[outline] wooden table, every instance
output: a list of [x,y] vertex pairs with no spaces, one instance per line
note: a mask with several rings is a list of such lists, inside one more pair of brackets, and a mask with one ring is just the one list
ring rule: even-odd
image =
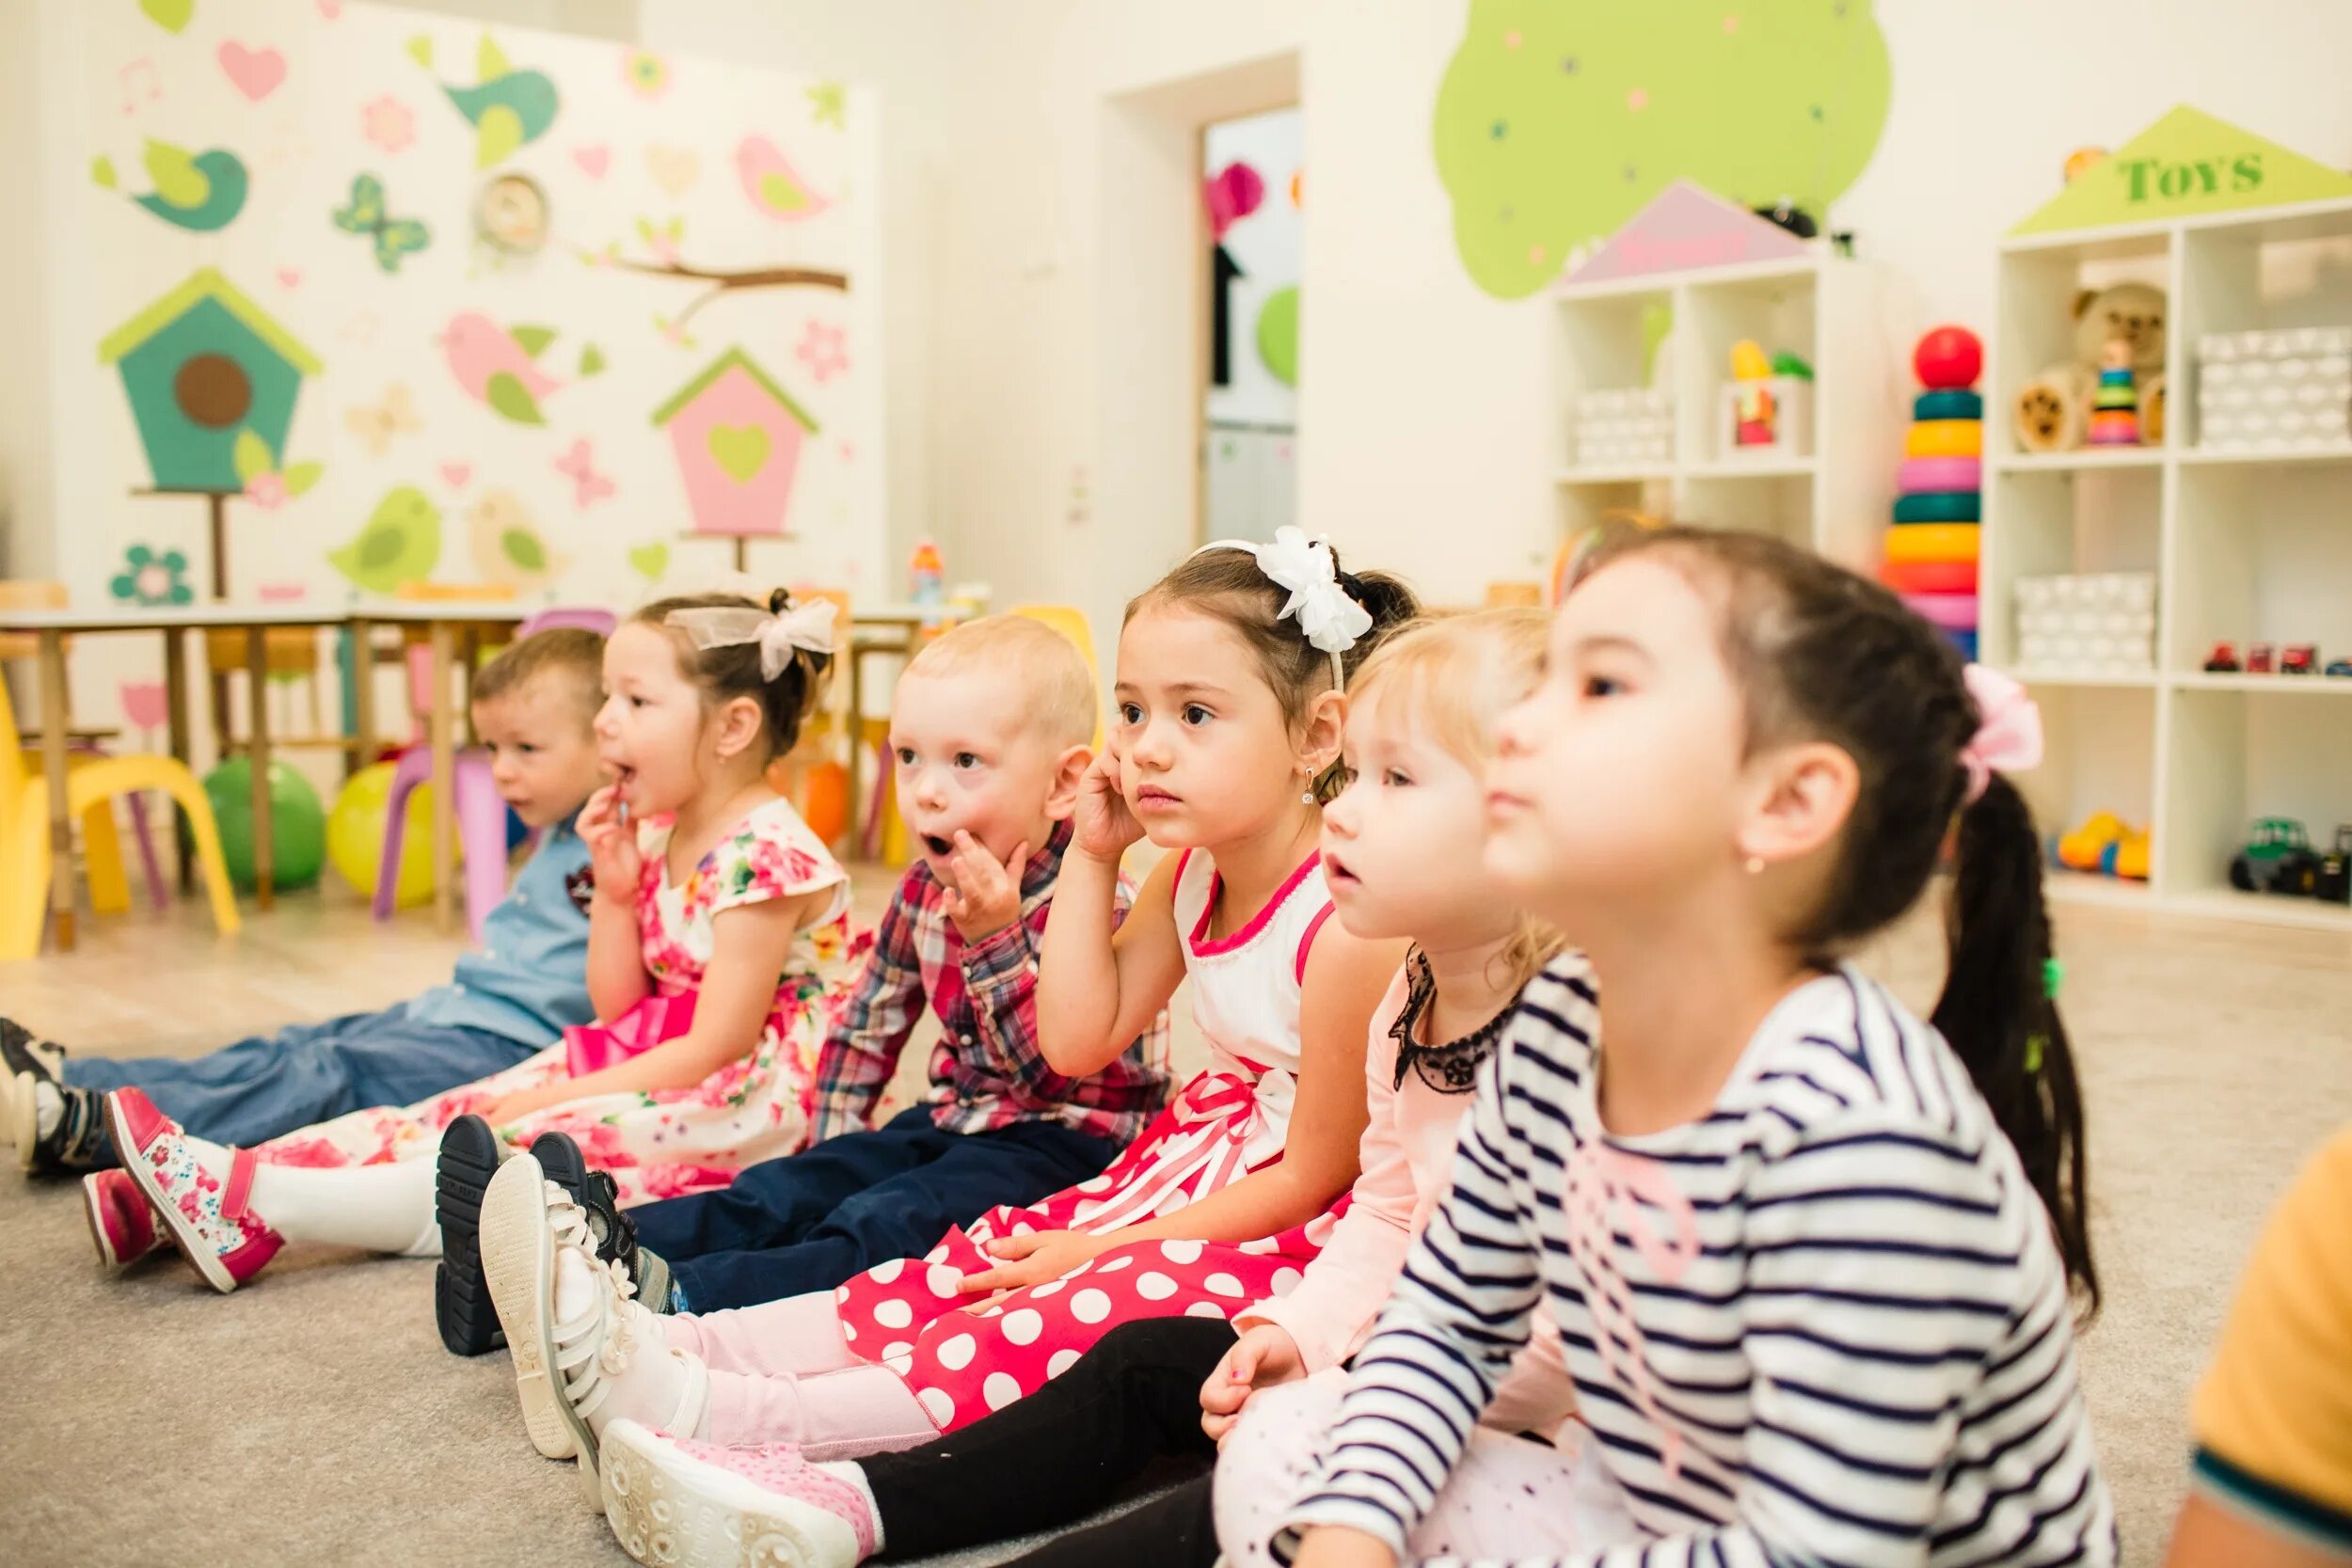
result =
[[[336,607],[284,603],[151,608],[115,606],[101,610],[0,610],[0,630],[30,634],[38,640],[43,763],[53,858],[51,909],[59,951],[71,951],[75,943],[71,817],[68,811],[68,738],[71,722],[65,659],[66,638],[108,633],[154,633],[164,638],[170,754],[184,765],[191,760],[185,635],[197,631],[241,630],[246,633],[246,665],[253,697],[248,738],[256,899],[262,911],[274,907],[274,849],[269,790],[270,740],[266,695],[266,634],[278,627],[348,628],[361,649],[377,624],[422,627],[431,646],[436,698],[428,720],[435,785],[433,836],[437,916],[445,930],[454,925],[453,867],[454,715],[441,697],[460,632],[472,642],[485,627],[510,631],[528,612],[510,604],[382,601]],[[357,682],[355,724],[362,757],[373,750],[373,681]]]
[[903,603],[851,607],[848,660],[848,776],[850,839],[852,855],[860,842],[859,816],[866,801],[861,781],[864,760],[864,661],[867,655],[883,654],[911,658],[922,631],[944,622],[968,617],[977,612],[953,605]]

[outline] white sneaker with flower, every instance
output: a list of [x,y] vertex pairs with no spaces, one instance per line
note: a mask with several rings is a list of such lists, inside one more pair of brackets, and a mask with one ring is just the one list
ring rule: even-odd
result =
[[788,1443],[729,1447],[672,1437],[632,1420],[613,1420],[604,1431],[601,1495],[606,1516],[624,1550],[637,1562],[669,1568],[852,1568],[878,1551],[882,1544],[871,1494],[858,1480],[855,1465],[812,1464]]
[[599,1432],[611,1421],[627,1418],[690,1433],[699,1427],[707,1400],[708,1374],[699,1358],[666,1345],[658,1315],[633,1299],[634,1287],[622,1264],[598,1261],[585,1213],[560,1185],[542,1178],[536,1161],[525,1153],[503,1162],[485,1194],[479,1239],[486,1282],[508,1340],[527,1429],[537,1450],[550,1458],[577,1457],[589,1482],[596,1479]]

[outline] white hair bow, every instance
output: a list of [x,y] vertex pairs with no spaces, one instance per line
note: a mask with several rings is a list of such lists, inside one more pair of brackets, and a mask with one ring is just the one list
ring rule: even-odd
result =
[[1271,543],[1224,539],[1202,546],[1196,554],[1216,549],[1239,549],[1252,554],[1264,577],[1290,593],[1277,618],[1295,617],[1307,642],[1331,657],[1335,684],[1342,684],[1340,655],[1354,645],[1373,626],[1373,618],[1338,582],[1337,570],[1327,542],[1309,539],[1297,526],[1279,527]]
[[675,610],[666,617],[667,624],[684,632],[698,650],[752,643],[759,646],[763,679],[774,682],[791,661],[796,648],[830,655],[834,650],[837,604],[828,599],[813,598],[772,614],[752,607],[719,607]]

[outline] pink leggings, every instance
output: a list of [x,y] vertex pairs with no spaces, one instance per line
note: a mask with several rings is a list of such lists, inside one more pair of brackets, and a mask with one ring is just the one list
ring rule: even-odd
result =
[[700,1437],[723,1445],[787,1441],[799,1443],[811,1460],[839,1460],[914,1447],[938,1437],[938,1429],[896,1372],[852,1355],[842,1335],[832,1291],[820,1291],[739,1309],[660,1318],[665,1343],[698,1356],[709,1370],[708,1402]]

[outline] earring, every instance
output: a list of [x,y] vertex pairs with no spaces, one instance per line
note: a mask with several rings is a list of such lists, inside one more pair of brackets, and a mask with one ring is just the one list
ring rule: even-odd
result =
[[1760,856],[1749,855],[1743,863],[1743,870],[1750,876],[1759,875],[1765,867],[1765,863]]
[[1316,803],[1315,797],[1312,791],[1310,789],[1302,791],[1300,799],[1302,804],[1311,805]]

